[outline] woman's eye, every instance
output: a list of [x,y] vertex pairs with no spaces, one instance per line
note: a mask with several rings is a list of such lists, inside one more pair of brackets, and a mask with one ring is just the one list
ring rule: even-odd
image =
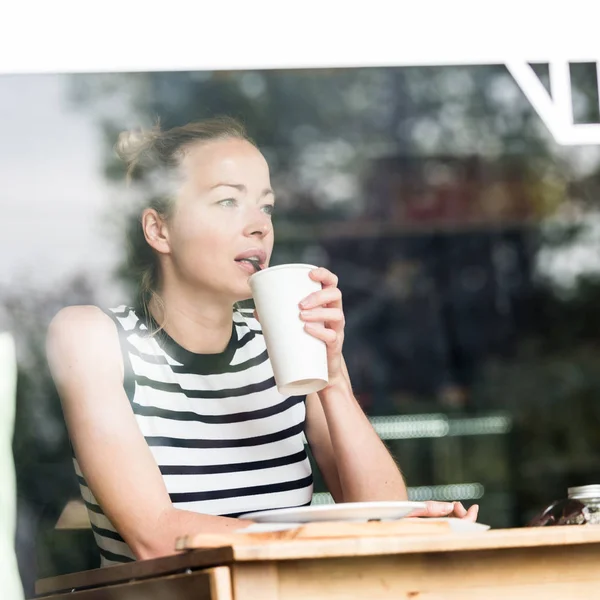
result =
[[263,211],[268,215],[272,215],[274,211],[274,205],[264,205],[262,208]]
[[225,206],[235,206],[236,204],[236,200],[231,198],[227,198],[229,199],[225,199],[218,202],[218,204]]

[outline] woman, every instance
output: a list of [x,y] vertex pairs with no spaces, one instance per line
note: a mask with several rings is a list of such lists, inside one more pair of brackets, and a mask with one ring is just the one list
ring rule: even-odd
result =
[[[122,134],[116,149],[128,166],[128,177],[136,181],[142,168],[151,187],[131,237],[132,264],[137,270],[140,287],[137,305],[104,311],[91,305],[64,308],[50,323],[47,349],[51,370],[61,398],[75,457],[75,466],[104,565],[173,554],[175,538],[195,531],[224,532],[246,527],[249,522],[236,517],[246,512],[311,504],[312,476],[304,445],[304,434],[335,502],[402,500],[408,498],[402,475],[354,397],[342,354],[344,318],[336,275],[321,267],[310,273],[324,288],[303,301],[298,310],[308,332],[327,343],[330,384],[317,394],[288,398],[278,394],[259,323],[251,312],[236,308],[236,303],[252,297],[247,278],[254,270],[249,258],[268,266],[273,246],[272,214],[274,201],[267,162],[237,122],[224,117],[163,131],[157,128],[143,135]],[[453,515],[475,521],[478,507],[429,502],[427,516]],[[326,328],[312,326],[325,320]]]

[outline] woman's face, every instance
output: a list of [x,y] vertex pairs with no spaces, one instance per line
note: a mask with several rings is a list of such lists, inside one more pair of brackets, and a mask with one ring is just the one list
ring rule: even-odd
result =
[[271,218],[274,204],[274,195],[271,189],[268,164],[260,152],[248,141],[231,138],[199,144],[190,148],[182,161],[183,184],[180,189],[173,214],[166,225],[166,233],[171,266],[178,280],[194,288],[214,293],[226,300],[235,302],[252,297],[247,278],[254,272],[254,266],[243,258],[256,258],[263,268],[269,264],[274,240]]

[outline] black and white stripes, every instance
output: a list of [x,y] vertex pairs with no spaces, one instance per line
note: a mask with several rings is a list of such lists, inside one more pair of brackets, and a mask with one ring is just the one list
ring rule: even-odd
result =
[[[147,322],[131,308],[122,306],[107,312],[115,322],[120,335],[125,369],[125,386],[137,421],[159,467],[171,499],[176,507],[211,515],[238,516],[246,512],[311,504],[313,484],[311,469],[304,445],[305,397],[284,397],[277,391],[260,326],[250,313],[235,310],[231,339],[224,352],[216,355],[198,355],[185,350],[163,331],[149,335]],[[87,485],[75,458],[75,466],[95,537],[101,553],[103,566],[133,560],[132,552],[103,513]]]

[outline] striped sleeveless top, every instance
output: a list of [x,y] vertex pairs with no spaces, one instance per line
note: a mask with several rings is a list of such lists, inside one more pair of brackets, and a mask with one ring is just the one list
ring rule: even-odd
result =
[[[163,331],[149,335],[148,322],[141,312],[126,306],[106,310],[117,325],[124,363],[124,386],[138,424],[160,469],[173,505],[177,508],[213,515],[235,517],[247,512],[308,505],[312,500],[313,480],[310,463],[305,448],[305,396],[284,397],[277,390],[260,325],[253,317],[252,311],[234,310],[232,335],[225,351],[219,354],[202,355],[188,352]],[[134,555],[104,513],[90,490],[74,456],[74,466],[101,558],[101,567],[135,560]]]

